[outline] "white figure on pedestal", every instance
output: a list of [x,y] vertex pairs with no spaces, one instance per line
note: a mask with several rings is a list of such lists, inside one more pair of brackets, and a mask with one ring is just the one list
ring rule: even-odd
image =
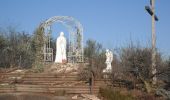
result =
[[112,68],[111,64],[113,60],[113,53],[109,50],[107,48],[106,52],[105,56],[106,54],[106,62],[105,62],[107,66],[106,69],[103,70],[103,72],[111,72]]
[[60,36],[57,38],[56,43],[56,52],[55,63],[62,63],[67,61],[66,54],[66,38],[64,37],[64,33],[62,32],[60,32]]

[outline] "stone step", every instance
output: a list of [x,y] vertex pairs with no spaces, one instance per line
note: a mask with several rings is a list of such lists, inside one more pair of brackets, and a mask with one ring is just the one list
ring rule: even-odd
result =
[[[6,85],[0,86],[0,89],[16,88],[69,88],[80,89],[84,89],[82,88],[86,89],[90,87],[87,85],[78,85],[74,86],[70,85],[40,85],[26,84],[16,84],[12,85]],[[97,89],[98,88],[100,87],[98,86],[93,86],[93,88]]]
[[16,80],[21,81],[19,80],[26,81],[82,81],[76,78],[27,78],[23,77],[25,78],[19,77],[10,77],[8,78],[1,79],[1,81],[14,81],[12,80],[18,81]]
[[32,73],[28,74],[18,73],[1,73],[0,76],[3,77],[21,77],[34,78],[54,78],[67,77],[72,78],[73,77],[74,78],[79,76],[75,74],[73,75],[60,75],[54,74],[40,73]]
[[[29,87],[31,86],[25,87],[27,86],[23,86],[19,85],[21,86],[10,87],[6,88],[8,87],[4,88],[0,88],[0,92],[2,93],[7,92],[29,92],[44,93],[54,93],[58,91],[65,91],[67,93],[74,93],[72,94],[77,93],[81,93],[79,94],[84,93],[88,93],[90,92],[90,88],[88,87],[41,87],[35,86]],[[97,88],[93,88],[93,92],[96,93],[98,93],[99,89],[96,87]]]
[[[30,90],[26,91],[19,91],[11,90],[13,91],[9,90],[3,90],[5,91],[0,90],[0,93],[29,93],[40,94],[38,93],[47,94],[55,94],[58,92],[54,91],[41,91],[43,90],[37,91],[31,91],[33,90],[29,91]],[[89,90],[85,91],[80,91],[82,90],[76,91],[72,90],[74,91],[66,91],[66,94],[71,94],[69,95],[74,94],[90,94],[90,91]],[[98,91],[93,91],[93,94],[97,95],[98,93]]]
[[[70,75],[60,75],[45,73],[29,73],[24,74],[8,73],[1,73],[0,76],[1,77],[0,84],[5,83],[7,84],[11,83],[11,85],[2,86],[0,85],[0,93],[6,93],[10,92],[19,93],[48,93],[52,94],[57,92],[58,91],[63,90],[67,92],[65,93],[72,94],[89,94],[90,92],[90,88],[88,83],[86,82],[88,81],[82,81],[78,79],[78,74]],[[94,83],[93,89],[93,93],[96,94],[99,92],[99,88],[104,82],[109,80],[104,80],[96,79]]]
[[[40,81],[36,80],[38,81],[27,81],[15,82],[11,84],[23,84],[38,85],[67,85],[74,86],[75,85],[80,86],[84,85],[85,86],[90,86],[88,85],[90,84],[85,81]],[[104,83],[100,82],[102,83],[98,82],[94,82],[94,85],[99,87],[100,86]],[[12,83],[10,81],[6,81],[4,82],[0,82],[1,84],[5,84]]]
[[[8,88],[13,87],[11,88],[16,87],[28,87],[33,88],[40,87],[45,88],[43,87],[56,88],[68,88],[66,87],[73,88],[87,88],[90,86],[81,85],[83,86],[77,86],[79,85],[73,86],[68,86],[70,85],[66,86],[64,86],[60,85],[62,86],[48,85],[39,85],[25,84],[14,84],[12,85],[6,85],[0,86],[0,88]],[[93,86],[97,88],[100,86]]]
[[[52,78],[42,77],[41,78],[35,77],[30,78],[24,77],[7,77],[9,78],[4,78],[0,80],[1,82],[4,81],[20,80],[25,81],[82,81],[76,77],[59,77],[61,78],[55,77],[57,78],[53,77]],[[105,81],[97,79],[96,78],[95,82],[98,83],[110,82],[110,80]]]

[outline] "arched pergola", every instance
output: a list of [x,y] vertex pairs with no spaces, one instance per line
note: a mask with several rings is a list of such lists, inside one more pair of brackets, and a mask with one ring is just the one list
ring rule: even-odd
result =
[[75,63],[84,62],[83,51],[83,28],[79,21],[78,21],[72,17],[68,16],[55,16],[53,17],[52,17],[43,22],[40,26],[43,30],[44,36],[43,35],[44,41],[44,45],[43,49],[44,61],[53,61],[53,50],[50,45],[51,40],[50,42],[51,32],[52,34],[51,26],[55,23],[60,23],[66,27],[69,33],[69,40],[66,41],[68,41],[67,58],[69,63]]

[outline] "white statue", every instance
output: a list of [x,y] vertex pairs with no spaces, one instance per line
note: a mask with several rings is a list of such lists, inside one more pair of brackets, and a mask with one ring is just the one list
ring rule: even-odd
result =
[[106,61],[105,62],[107,66],[106,69],[103,70],[103,72],[111,72],[112,68],[111,64],[113,60],[113,53],[109,50],[107,49],[105,54],[106,56]]
[[62,63],[67,61],[66,54],[66,38],[64,37],[64,33],[62,32],[60,32],[60,36],[57,38],[56,43],[56,52],[55,63]]

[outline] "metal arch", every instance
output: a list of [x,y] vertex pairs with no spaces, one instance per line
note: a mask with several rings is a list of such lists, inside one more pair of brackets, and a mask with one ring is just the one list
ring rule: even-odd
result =
[[64,24],[65,23],[70,26],[74,25],[78,26],[76,27],[80,29],[80,33],[83,33],[83,28],[79,21],[78,21],[72,17],[68,16],[55,16],[53,17],[52,17],[45,21],[42,25],[43,27],[44,25],[44,28],[52,25],[53,23],[58,21],[59,22],[63,23]]
[[52,17],[43,22],[43,23],[39,26],[43,28],[44,34],[44,41],[45,41],[43,53],[44,53],[44,59],[45,57],[44,61],[53,61],[53,51],[51,47],[50,46],[51,27],[52,24],[58,22],[62,24],[68,29],[69,35],[69,47],[68,51],[69,50],[67,55],[68,61],[69,62],[71,63],[84,62],[84,58],[83,43],[83,28],[80,22],[72,17],[68,16],[56,16]]

